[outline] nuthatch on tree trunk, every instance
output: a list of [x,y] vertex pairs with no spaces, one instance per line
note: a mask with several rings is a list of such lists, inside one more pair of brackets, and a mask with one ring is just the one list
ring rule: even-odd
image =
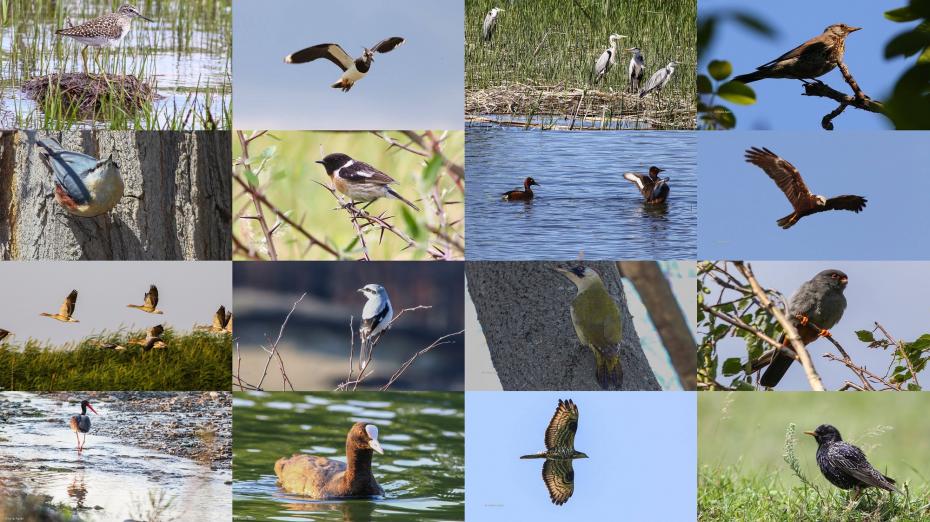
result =
[[55,177],[55,198],[70,214],[82,217],[94,217],[105,213],[113,209],[122,197],[124,192],[124,184],[121,178],[118,165],[113,161],[112,154],[107,159],[101,160],[85,154],[65,150],[58,142],[51,138],[39,138],[36,143],[43,149],[39,151],[39,156]]

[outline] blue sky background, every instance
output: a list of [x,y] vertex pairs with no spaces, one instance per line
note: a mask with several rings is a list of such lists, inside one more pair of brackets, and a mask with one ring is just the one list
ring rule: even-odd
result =
[[[930,242],[916,239],[925,237],[930,215],[927,211],[927,197],[930,193],[930,132],[839,133],[764,132],[699,133],[699,213],[698,259],[930,259]],[[792,211],[791,205],[772,180],[758,167],[745,162],[743,152],[751,146],[766,147],[793,164],[800,172],[810,190],[827,197],[848,194],[860,195],[868,199],[867,207],[858,214],[846,211],[831,211],[808,216],[788,230],[781,229],[775,222]]]
[[[681,392],[467,392],[466,397],[466,488],[467,492],[466,519],[488,521],[543,520],[691,520],[695,519],[696,405],[693,394]],[[544,433],[560,399],[570,398],[578,405],[580,418],[574,446],[590,457],[574,461],[575,489],[573,496],[562,506],[552,504],[541,475],[544,459],[520,460],[520,456],[545,450]]]
[[[318,129],[334,130],[405,129],[463,129],[464,11],[461,0],[397,0],[389,3],[372,0],[348,0],[337,2],[310,2],[302,0],[277,0],[269,2],[233,0],[234,57],[233,70],[235,87],[234,110],[234,128],[287,130]],[[305,64],[286,64],[282,61],[289,54],[312,45],[330,42],[339,44],[353,57],[359,56],[363,49],[391,36],[403,36],[407,42],[388,54],[376,54],[370,73],[347,93],[329,87],[343,73],[337,66],[323,59]]]
[[[885,61],[884,48],[893,36],[913,27],[917,23],[901,24],[884,19],[883,12],[907,4],[906,0],[879,2],[868,0],[821,0],[817,1],[783,0],[776,2],[747,2],[740,0],[700,0],[698,7],[699,17],[714,11],[736,8],[753,13],[778,30],[775,38],[770,40],[730,22],[718,26],[714,43],[703,56],[698,70],[706,72],[706,62],[715,59],[729,60],[734,66],[734,75],[747,73],[823,32],[824,28],[837,22],[864,28],[851,34],[847,40],[845,60],[853,76],[865,93],[875,99],[886,99],[899,76],[914,63],[915,57]],[[737,129],[820,129],[821,118],[836,107],[837,103],[830,99],[801,96],[803,89],[800,81],[778,79],[750,83],[760,102],[750,106],[739,106],[727,103],[737,116]],[[838,130],[886,129],[892,127],[883,116],[849,108],[833,122]],[[851,93],[840,72],[835,69],[820,79],[839,91]]]
[[[930,262],[861,262],[839,261],[811,262],[752,262],[752,269],[763,287],[778,289],[788,300],[799,286],[822,270],[830,268],[843,270],[850,278],[844,294],[847,300],[847,307],[842,320],[830,331],[835,339],[843,346],[854,362],[883,376],[891,359],[890,353],[879,349],[869,349],[855,337],[855,330],[872,330],[876,321],[880,323],[899,341],[913,341],[921,335],[930,332],[930,299]],[[809,345],[814,364],[828,390],[836,390],[847,380],[859,382],[855,375],[842,364],[824,359],[821,354],[828,352],[839,353],[828,340],[820,339]],[[778,386],[778,390],[810,390],[801,365],[793,364]],[[728,357],[746,358],[745,341],[735,338],[726,338],[717,344],[721,363]],[[917,373],[921,383],[930,382],[930,370]],[[715,300],[718,293],[715,288],[711,295]],[[728,383],[730,379],[721,377],[721,382]]]

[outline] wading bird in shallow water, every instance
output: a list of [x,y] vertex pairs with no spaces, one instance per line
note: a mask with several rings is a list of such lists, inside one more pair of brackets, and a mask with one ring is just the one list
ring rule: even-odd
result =
[[319,44],[298,51],[287,56],[284,61],[288,63],[296,64],[305,63],[321,58],[327,59],[342,69],[343,73],[337,82],[331,85],[332,88],[338,88],[347,93],[356,82],[363,78],[369,71],[374,58],[374,53],[388,53],[404,43],[406,39],[399,37],[391,37],[377,43],[371,48],[364,48],[362,56],[355,59],[351,58],[338,44],[330,43]]
[[80,322],[77,320],[72,318],[75,308],[78,294],[77,290],[72,290],[66,298],[61,307],[59,313],[55,314],[44,313],[40,313],[40,316],[49,317],[64,322]]
[[378,284],[369,284],[357,291],[364,294],[367,300],[362,312],[362,323],[359,330],[359,334],[361,341],[360,360],[363,366],[367,361],[372,345],[389,326],[393,316],[393,308],[389,297],[385,288]]
[[671,79],[679,63],[675,61],[671,61],[666,67],[655,72],[650,78],[643,89],[639,93],[640,99],[652,92],[657,92],[663,90],[666,85]]
[[571,399],[564,401],[560,399],[556,410],[547,428],[545,435],[545,441],[546,451],[534,454],[521,456],[520,459],[527,459],[546,458],[543,467],[542,476],[550,495],[551,501],[557,505],[562,505],[572,496],[574,489],[573,459],[588,458],[585,454],[574,449],[574,439],[578,424],[579,414],[578,409]]
[[152,314],[163,314],[163,311],[156,308],[159,300],[158,288],[154,285],[150,285],[150,290],[144,295],[144,305],[138,305],[130,304],[126,307],[134,308]]
[[833,426],[825,424],[819,426],[814,432],[803,432],[814,437],[818,445],[816,456],[817,463],[824,477],[835,486],[844,490],[853,489],[852,501],[856,500],[864,488],[875,487],[894,493],[901,493],[895,485],[896,481],[882,474],[871,465],[860,448],[843,441],[839,431]]
[[[80,405],[81,407],[81,414],[71,416],[69,424],[71,429],[76,435],[78,445],[77,449],[79,453],[83,450],[86,439],[86,435],[89,431],[91,427],[91,421],[87,413],[88,408],[94,413],[99,415],[87,400],[83,400]],[[81,439],[80,434],[84,434],[83,441]]]
[[505,10],[494,6],[487,14],[484,20],[482,30],[482,37],[485,42],[489,42],[491,39],[497,27],[498,21],[498,15]]
[[775,59],[759,67],[753,73],[737,76],[734,80],[747,83],[769,78],[797,79],[802,81],[813,80],[833,70],[843,59],[845,48],[845,40],[849,34],[862,29],[844,24],[834,24],[826,28],[822,34],[809,40]]
[[620,39],[626,38],[626,36],[612,33],[609,37],[609,47],[603,51],[596,61],[592,70],[592,80],[595,85],[602,80],[616,62],[616,56],[618,52],[617,45]]
[[785,195],[794,208],[794,212],[776,221],[782,229],[789,229],[803,217],[813,214],[830,210],[845,210],[857,213],[865,208],[867,200],[861,196],[853,195],[845,195],[829,198],[811,193],[797,169],[791,164],[768,149],[753,147],[746,151],[745,157],[746,161],[761,168],[777,185]]
[[636,185],[645,199],[646,204],[660,204],[665,203],[668,197],[670,190],[668,183],[669,178],[660,178],[659,173],[665,170],[655,166],[651,166],[648,174],[643,174],[631,172],[624,173],[623,177]]
[[131,29],[131,23],[134,18],[141,18],[150,22],[155,21],[141,14],[134,6],[125,3],[114,13],[107,14],[87,21],[79,25],[56,30],[56,34],[69,37],[84,45],[82,55],[84,70],[87,71],[87,50],[88,46],[99,48],[103,46],[117,47]]
[[341,193],[347,196],[354,202],[365,202],[369,203],[383,197],[398,199],[419,212],[419,208],[388,186],[396,182],[393,178],[368,164],[354,159],[345,154],[339,153],[334,153],[326,156],[316,163],[323,165],[335,188]]
[[560,265],[552,269],[563,275],[577,286],[577,294],[570,305],[570,315],[578,340],[594,353],[596,368],[596,379],[601,388],[611,390],[620,389],[623,377],[622,366],[619,353],[621,338],[621,326],[619,308],[608,292],[598,273],[593,269],[583,266]]
[[289,493],[307,496],[316,499],[351,498],[361,498],[384,495],[384,491],[372,473],[372,462],[373,452],[385,453],[378,439],[378,428],[373,424],[357,422],[350,429],[346,438],[346,462],[300,453],[288,458],[281,458],[276,461],[274,468],[280,487]]
[[55,200],[70,214],[81,217],[94,217],[105,213],[113,209],[123,196],[124,188],[118,165],[113,161],[112,154],[106,159],[100,160],[86,154],[64,150],[58,142],[51,138],[39,138],[36,143],[40,148],[39,157],[52,173],[55,180]]
[[526,201],[534,199],[534,193],[531,188],[532,185],[541,186],[531,177],[527,177],[524,181],[524,189],[522,190],[516,189],[508,191],[502,194],[502,200],[513,201]]

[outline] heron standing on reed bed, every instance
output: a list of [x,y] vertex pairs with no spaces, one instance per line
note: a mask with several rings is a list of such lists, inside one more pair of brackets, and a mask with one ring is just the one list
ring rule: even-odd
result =
[[639,91],[641,82],[644,75],[645,61],[640,49],[636,47],[626,49],[633,54],[628,67],[629,91],[635,93]]
[[608,73],[610,69],[616,62],[616,56],[618,52],[617,45],[620,39],[628,37],[614,33],[609,36],[609,47],[603,51],[596,61],[592,70],[592,81],[595,85]]
[[643,89],[639,93],[640,99],[652,92],[657,92],[662,90],[672,77],[679,63],[673,60],[666,67],[655,72],[650,78]]
[[498,21],[497,20],[499,14],[505,10],[494,6],[490,11],[489,11],[484,20],[482,30],[482,37],[484,42],[490,42],[491,39],[496,29]]
[[107,14],[87,21],[79,25],[56,30],[57,35],[70,37],[84,45],[81,53],[85,73],[88,69],[87,64],[87,49],[90,45],[98,49],[95,55],[95,63],[99,56],[99,49],[104,46],[117,47],[130,30],[133,18],[141,18],[150,22],[155,21],[141,14],[136,7],[124,3],[116,12]]

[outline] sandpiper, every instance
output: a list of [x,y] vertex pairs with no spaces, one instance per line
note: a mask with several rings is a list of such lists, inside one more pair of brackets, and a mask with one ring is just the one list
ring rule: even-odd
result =
[[152,22],[155,21],[141,14],[136,7],[125,3],[114,13],[107,14],[87,21],[82,24],[62,29],[56,30],[56,34],[70,37],[85,45],[82,51],[84,70],[87,71],[87,47],[117,46],[130,31],[132,19],[138,17]]

